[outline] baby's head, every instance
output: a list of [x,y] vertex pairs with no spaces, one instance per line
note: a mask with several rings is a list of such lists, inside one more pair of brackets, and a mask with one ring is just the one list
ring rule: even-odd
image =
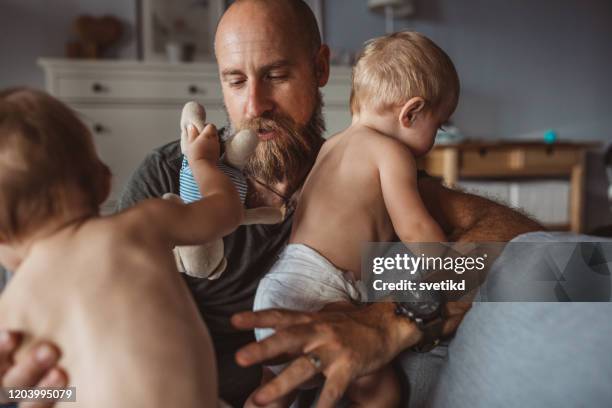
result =
[[28,238],[51,222],[79,211],[90,211],[95,214],[99,206],[108,196],[110,185],[110,170],[98,158],[89,131],[70,109],[44,92],[22,88],[0,91],[0,244],[18,243]]
[[459,94],[459,79],[453,63],[446,53],[428,38],[416,32],[399,32],[368,41],[353,70],[353,80],[351,98],[351,111],[354,116],[368,115],[392,121],[386,127],[392,135],[408,145],[415,155],[425,154],[433,144],[437,130],[450,116],[457,106]]

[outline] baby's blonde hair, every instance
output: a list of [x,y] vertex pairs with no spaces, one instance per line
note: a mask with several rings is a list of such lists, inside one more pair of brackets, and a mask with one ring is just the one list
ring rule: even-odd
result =
[[443,119],[447,119],[454,111],[457,105],[459,94],[459,79],[453,63],[446,53],[432,41],[423,35],[416,32],[403,31],[376,38],[367,42],[353,70],[352,90],[350,104],[352,114],[358,114],[363,107],[379,112],[397,106],[401,106],[413,97],[421,97],[425,99],[427,108],[439,114]]

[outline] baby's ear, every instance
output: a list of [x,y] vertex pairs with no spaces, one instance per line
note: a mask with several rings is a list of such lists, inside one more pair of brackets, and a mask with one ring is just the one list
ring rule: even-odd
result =
[[400,112],[399,120],[402,126],[407,128],[411,127],[416,120],[419,113],[423,112],[425,106],[425,102],[424,98],[420,97],[413,97],[404,104],[401,109]]

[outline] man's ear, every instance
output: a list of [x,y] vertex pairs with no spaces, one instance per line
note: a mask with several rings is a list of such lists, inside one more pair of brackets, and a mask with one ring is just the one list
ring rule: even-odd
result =
[[325,44],[323,44],[318,51],[315,60],[315,73],[317,80],[318,87],[322,87],[326,85],[329,79],[330,71],[330,51],[329,47]]
[[399,120],[403,127],[410,128],[418,116],[424,109],[426,104],[424,98],[420,97],[413,97],[404,104],[400,111]]

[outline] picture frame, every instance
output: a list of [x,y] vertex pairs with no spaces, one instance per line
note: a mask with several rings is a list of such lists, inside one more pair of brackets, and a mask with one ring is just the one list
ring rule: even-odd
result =
[[138,54],[140,58],[146,61],[168,61],[173,62],[206,61],[214,60],[213,42],[217,24],[226,7],[226,0],[140,0],[138,4],[139,34],[140,38]]

